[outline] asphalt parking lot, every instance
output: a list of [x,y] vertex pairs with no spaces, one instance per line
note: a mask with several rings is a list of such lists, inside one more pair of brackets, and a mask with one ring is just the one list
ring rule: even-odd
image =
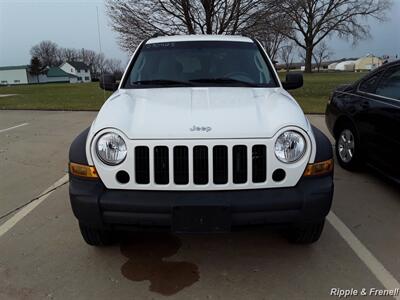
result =
[[[0,299],[162,299],[166,298],[187,299],[335,299],[329,294],[332,288],[363,290],[368,289],[400,288],[400,188],[388,182],[369,171],[349,173],[335,166],[335,192],[333,208],[320,241],[312,246],[291,245],[274,229],[248,230],[226,234],[203,235],[139,234],[123,234],[119,245],[107,248],[93,248],[83,242],[75,219],[70,208],[66,178],[67,155],[69,146],[74,137],[90,124],[96,115],[92,112],[0,111],[0,216],[33,199],[47,190],[55,188],[53,192],[32,202],[28,208],[0,219]],[[323,116],[310,116],[311,122],[327,133]],[[393,297],[355,296],[350,299],[393,299]]]

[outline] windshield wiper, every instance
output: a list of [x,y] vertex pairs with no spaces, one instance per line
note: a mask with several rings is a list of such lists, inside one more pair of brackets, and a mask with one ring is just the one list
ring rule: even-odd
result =
[[190,82],[203,83],[207,83],[226,84],[237,84],[247,86],[260,86],[259,84],[248,82],[231,78],[198,78],[200,79],[195,79],[189,80]]
[[139,85],[178,85],[193,86],[193,83],[187,81],[171,80],[163,79],[157,79],[153,80],[145,80],[135,81],[130,84]]

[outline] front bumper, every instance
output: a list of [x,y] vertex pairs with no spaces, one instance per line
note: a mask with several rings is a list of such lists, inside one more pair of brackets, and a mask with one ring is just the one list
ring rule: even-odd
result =
[[223,208],[228,211],[230,226],[234,227],[248,225],[275,224],[289,224],[321,221],[328,213],[331,206],[333,194],[333,174],[319,177],[303,177],[295,187],[266,189],[213,191],[149,191],[127,190],[107,190],[101,181],[83,180],[71,175],[69,190],[71,203],[74,214],[78,220],[88,226],[106,229],[125,226],[143,228],[147,227],[166,228],[173,228],[175,214],[174,210],[178,207],[205,208]]

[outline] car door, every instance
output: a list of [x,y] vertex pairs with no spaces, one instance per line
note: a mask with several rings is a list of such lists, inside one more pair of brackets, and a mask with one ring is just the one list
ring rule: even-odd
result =
[[353,116],[359,135],[363,154],[367,162],[376,161],[380,156],[378,142],[379,139],[377,131],[377,124],[380,122],[375,118],[378,117],[374,114],[379,108],[379,103],[374,100],[375,96],[374,95],[378,83],[385,70],[383,70],[376,73],[374,73],[362,80],[360,82],[354,94],[352,95],[353,105],[350,112]]
[[400,177],[400,93],[400,65],[399,65],[388,68],[380,79],[373,95],[373,100],[375,104],[372,111],[373,123],[375,121],[376,135],[375,143],[380,155],[377,160],[385,170],[389,171],[391,176]]

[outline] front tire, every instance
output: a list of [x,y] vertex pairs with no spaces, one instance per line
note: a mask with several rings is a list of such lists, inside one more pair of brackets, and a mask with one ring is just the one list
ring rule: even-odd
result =
[[92,246],[105,246],[112,245],[114,241],[113,234],[114,233],[110,230],[106,230],[94,228],[85,225],[81,223],[79,223],[81,234],[86,243]]
[[354,171],[358,170],[361,164],[361,160],[359,148],[359,143],[354,126],[348,123],[344,123],[340,128],[335,138],[336,142],[335,145],[335,149],[337,160],[340,166],[345,169],[350,171]]
[[293,226],[293,227],[289,229],[288,238],[291,243],[300,244],[310,244],[315,242],[318,241],[322,233],[325,221],[324,219],[323,221],[319,222],[311,223],[297,224]]

